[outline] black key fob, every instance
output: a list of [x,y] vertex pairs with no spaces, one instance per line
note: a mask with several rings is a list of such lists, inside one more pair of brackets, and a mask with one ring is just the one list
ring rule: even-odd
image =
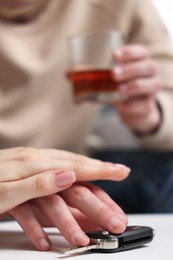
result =
[[94,249],[100,252],[107,253],[117,252],[131,249],[139,247],[151,242],[153,239],[155,233],[153,229],[151,227],[145,226],[127,226],[126,230],[121,234],[117,234],[117,235],[104,230],[92,232],[87,232],[86,235],[92,240],[90,241],[94,240],[98,241],[100,240],[109,242],[111,245],[110,241],[118,240],[117,241],[117,245],[115,248],[109,247],[111,248],[104,248],[104,245],[102,248]]

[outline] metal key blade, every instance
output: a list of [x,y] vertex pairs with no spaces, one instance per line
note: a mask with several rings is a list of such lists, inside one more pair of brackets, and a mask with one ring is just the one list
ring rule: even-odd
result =
[[97,249],[99,248],[99,244],[92,244],[85,246],[81,247],[71,248],[62,250],[58,252],[60,256],[67,256],[72,254],[84,252],[92,249]]

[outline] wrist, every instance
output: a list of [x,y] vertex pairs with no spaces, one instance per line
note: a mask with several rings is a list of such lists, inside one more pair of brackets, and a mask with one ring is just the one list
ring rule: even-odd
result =
[[140,127],[132,130],[135,135],[140,137],[150,135],[152,135],[158,132],[162,124],[163,118],[163,113],[160,105],[159,102],[156,101],[155,106],[156,107],[154,113],[153,113],[145,120],[144,120],[143,124],[140,124]]

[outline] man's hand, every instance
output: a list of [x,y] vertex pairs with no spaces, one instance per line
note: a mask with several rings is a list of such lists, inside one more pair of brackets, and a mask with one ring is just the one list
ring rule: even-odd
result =
[[51,247],[51,242],[42,227],[57,227],[61,233],[68,241],[68,242],[74,246],[86,246],[89,242],[89,238],[85,235],[84,231],[88,231],[102,229],[106,229],[114,233],[120,233],[124,231],[127,225],[127,217],[120,207],[101,189],[91,184],[85,182],[83,183],[75,183],[69,188],[60,193],[36,199],[33,200],[20,205],[10,211],[10,214],[15,218],[22,228],[27,236],[39,250],[49,250]]
[[144,46],[140,45],[129,45],[119,49],[115,51],[114,56],[115,59],[119,64],[114,68],[113,73],[114,78],[119,84],[119,93],[125,96],[125,101],[119,102],[115,104],[115,106],[121,117],[124,122],[133,130],[142,134],[146,134],[151,132],[158,127],[161,122],[161,115],[159,107],[156,101],[156,93],[160,90],[162,86],[162,82],[159,76],[158,68],[156,63],[150,56],[149,52]]

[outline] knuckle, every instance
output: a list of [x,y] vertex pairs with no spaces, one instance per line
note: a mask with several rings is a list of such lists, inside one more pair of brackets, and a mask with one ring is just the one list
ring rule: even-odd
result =
[[145,114],[147,114],[152,111],[153,107],[153,100],[147,100],[146,103],[145,110]]
[[20,156],[20,160],[24,162],[32,162],[33,160],[33,156],[28,154],[29,155],[24,154]]
[[56,195],[52,195],[48,196],[44,199],[47,205],[53,207],[56,205],[57,207],[57,205],[60,206],[64,201],[63,200],[59,195],[55,194]]
[[21,161],[28,162],[32,162],[36,160],[37,156],[37,150],[33,148],[27,147],[20,147],[18,151],[18,156]]
[[44,175],[38,175],[36,178],[35,185],[35,189],[37,194],[46,194],[48,189],[46,179]]
[[157,78],[156,81],[156,88],[159,90],[163,88],[163,83],[161,79],[159,78]]
[[86,156],[82,155],[79,156],[81,157],[79,157],[81,161],[83,164],[88,163],[88,161],[90,158]]
[[108,218],[109,215],[111,211],[111,209],[110,209],[105,205],[103,206],[101,206],[98,211],[98,219],[100,215],[100,212],[102,212],[103,219],[104,217],[105,219]]
[[35,233],[36,236],[38,236],[40,232],[40,228],[38,223],[30,223],[29,220],[27,224],[28,228],[27,226],[28,230],[27,228],[27,234],[29,237],[33,237]]
[[78,198],[83,198],[81,197],[86,196],[89,190],[87,187],[80,185],[74,185],[72,188],[72,192],[74,195],[74,196]]
[[18,153],[23,153],[26,149],[26,147],[18,146],[20,147],[16,147],[15,149],[17,154]]
[[74,170],[73,168],[74,171],[80,173],[78,174],[82,174],[84,166],[84,162],[82,161],[78,161],[80,162],[75,162],[74,164],[74,168],[73,166]]
[[141,88],[141,84],[140,80],[134,80],[131,85],[130,87],[134,89],[139,90]]
[[10,213],[13,217],[13,215],[17,216],[21,216],[21,217],[26,215],[27,213],[28,215],[28,208],[27,204],[23,203],[24,204],[21,204],[14,208],[10,210]]
[[150,57],[151,55],[150,50],[144,46],[143,47],[143,51],[146,57]]
[[156,74],[158,70],[158,66],[156,62],[152,59],[149,59],[149,68],[151,72],[151,73]]
[[16,150],[17,148],[17,153],[20,154],[24,154],[29,152],[30,151],[34,151],[37,149],[30,147],[17,147]]
[[82,155],[81,156],[80,155],[78,159],[80,159],[78,161],[74,161],[74,167],[77,171],[82,172],[84,168],[88,163],[88,161],[87,157],[86,157]]
[[143,45],[139,44],[141,45],[137,45],[138,49],[138,52],[144,57],[149,57],[150,56],[150,52],[148,48],[147,48]]
[[[65,219],[63,225],[64,230],[69,230],[69,227],[73,226],[71,225],[73,224],[71,219],[69,220],[70,219]],[[74,235],[72,231],[70,235],[69,233],[69,236],[73,236]]]
[[148,48],[146,48],[146,46],[142,44],[135,44],[134,47],[134,52],[139,54],[138,55],[138,56],[143,57],[149,57],[150,54]]
[[89,188],[92,193],[97,194],[101,192],[101,191],[105,192],[102,190],[101,189],[101,188],[95,185],[90,185]]

